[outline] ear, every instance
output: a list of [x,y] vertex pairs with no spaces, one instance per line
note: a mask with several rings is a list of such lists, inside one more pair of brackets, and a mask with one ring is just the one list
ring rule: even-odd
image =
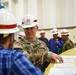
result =
[[9,37],[9,42],[11,42],[12,36],[11,34]]
[[14,34],[11,34],[9,37],[9,41],[10,43],[13,39],[14,41]]
[[38,30],[38,26],[36,26],[37,28],[37,32]]

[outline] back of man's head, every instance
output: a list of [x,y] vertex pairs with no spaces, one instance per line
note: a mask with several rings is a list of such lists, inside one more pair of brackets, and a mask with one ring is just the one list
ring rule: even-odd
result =
[[4,8],[1,8],[0,11],[0,19],[1,17],[0,22],[0,44],[2,40],[3,42],[3,39],[6,39],[9,35],[14,33],[18,31],[19,30],[17,26],[17,22],[15,17],[14,16],[14,15]]

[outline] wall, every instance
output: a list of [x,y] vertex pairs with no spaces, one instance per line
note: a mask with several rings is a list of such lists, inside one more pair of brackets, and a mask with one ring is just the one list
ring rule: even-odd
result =
[[[70,37],[73,41],[74,43],[76,40],[76,32],[75,34],[76,30],[76,0],[3,0],[5,1],[5,5],[6,9],[8,9],[10,11],[16,16],[18,25],[21,25],[22,19],[24,15],[25,14],[29,13],[33,14],[38,18],[39,22],[38,27],[39,25],[39,29],[45,29],[47,34],[46,35],[47,39],[48,38],[52,37],[51,32],[51,28],[55,27],[59,28],[70,27],[74,27],[72,28],[68,28],[68,29],[70,33]],[[38,30],[37,35],[39,38],[39,32]],[[61,30],[60,28],[59,31]]]
[[8,6],[6,8],[12,12],[16,16],[18,21],[17,22],[20,26],[22,19],[22,18],[24,15],[25,14],[29,13],[33,14],[38,18],[39,22],[39,29],[41,29],[46,28],[44,29],[48,28],[59,27],[63,27],[76,26],[76,13],[75,15],[76,11],[76,0],[7,0],[8,2]]

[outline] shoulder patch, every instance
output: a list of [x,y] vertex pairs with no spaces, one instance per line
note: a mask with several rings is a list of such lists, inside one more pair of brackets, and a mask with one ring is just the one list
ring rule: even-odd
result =
[[22,48],[22,45],[18,42],[14,42],[13,44],[13,48]]

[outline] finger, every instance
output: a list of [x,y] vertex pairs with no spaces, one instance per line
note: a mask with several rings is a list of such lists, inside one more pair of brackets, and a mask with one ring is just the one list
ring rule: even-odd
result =
[[[57,62],[63,63],[63,61],[62,57],[61,58],[60,56],[56,58],[58,59]],[[59,61],[58,62],[58,60],[59,60]]]

